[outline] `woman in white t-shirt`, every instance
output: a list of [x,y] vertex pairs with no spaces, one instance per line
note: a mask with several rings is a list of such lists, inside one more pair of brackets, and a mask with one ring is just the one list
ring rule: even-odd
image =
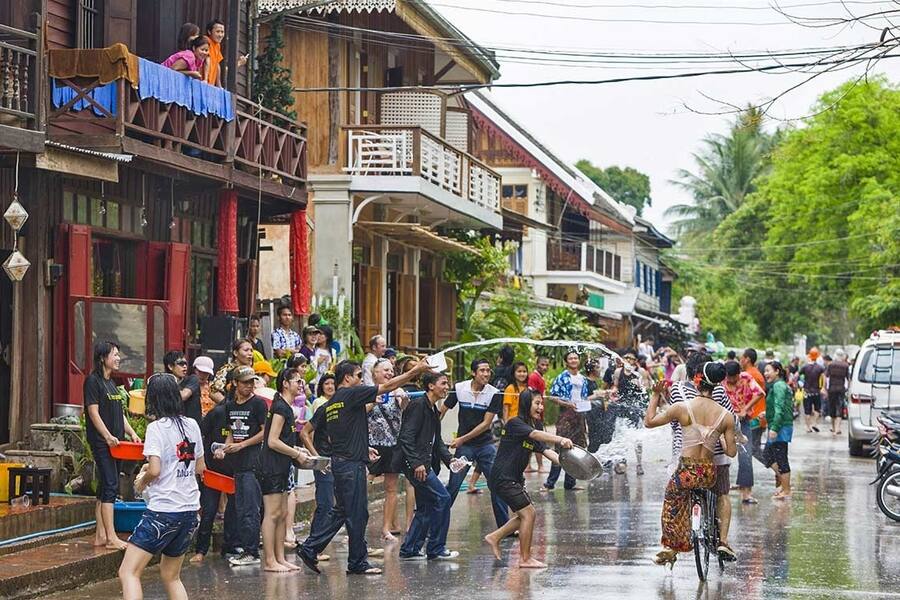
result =
[[180,572],[185,554],[189,548],[198,524],[198,512],[200,507],[197,477],[205,471],[201,433],[196,421],[183,416],[183,405],[175,376],[167,373],[157,373],[148,378],[146,398],[148,417],[154,419],[147,427],[144,446],[144,455],[147,460],[135,482],[135,492],[142,493],[147,501],[147,508],[129,540],[127,549],[118,573],[125,600],[142,598],[141,577],[142,571],[156,554],[161,554],[160,574],[169,599],[188,598],[180,577]]

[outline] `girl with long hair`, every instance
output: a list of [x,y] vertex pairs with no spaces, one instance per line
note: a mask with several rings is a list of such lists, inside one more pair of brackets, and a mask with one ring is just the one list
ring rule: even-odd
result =
[[[368,414],[369,445],[379,453],[379,459],[369,465],[369,473],[375,477],[384,475],[385,499],[383,513],[382,539],[386,542],[397,541],[392,531],[396,516],[400,467],[397,449],[402,410],[405,408],[408,397],[402,389],[379,396]],[[394,368],[389,359],[383,358],[377,360],[372,370],[372,374],[375,385],[383,385],[394,377]]]
[[284,554],[288,495],[292,490],[289,481],[293,462],[306,462],[309,456],[306,450],[296,447],[298,442],[293,411],[287,398],[293,399],[298,391],[302,377],[298,369],[286,368],[279,373],[276,381],[277,391],[267,415],[256,475],[263,495],[264,513],[262,527],[263,549],[263,567],[265,571],[285,572],[302,568],[287,561]]
[[205,470],[204,452],[200,430],[196,420],[183,416],[183,403],[176,377],[169,373],[157,373],[148,378],[146,396],[147,417],[153,420],[147,427],[144,454],[147,460],[135,482],[135,491],[143,494],[147,502],[147,508],[129,540],[125,555],[118,571],[125,600],[136,600],[143,597],[140,579],[143,571],[156,554],[161,554],[160,575],[169,599],[188,598],[179,576],[184,557],[190,546],[199,521],[200,497],[197,479]]
[[573,448],[572,440],[545,432],[541,428],[541,416],[543,412],[543,398],[538,392],[527,389],[519,394],[518,415],[505,423],[501,434],[499,446],[489,479],[489,486],[516,514],[505,524],[486,536],[484,540],[491,548],[496,558],[500,560],[500,541],[515,532],[519,531],[520,557],[518,567],[523,568],[544,568],[545,564],[531,557],[531,547],[535,518],[535,508],[524,486],[524,472],[528,465],[531,453],[541,453],[554,463],[558,465],[558,454],[552,448],[555,444],[563,448]]
[[244,338],[239,338],[233,342],[231,352],[231,359],[218,370],[210,386],[210,395],[216,403],[220,402],[226,398],[227,393],[233,387],[229,376],[238,366],[247,366],[252,368],[253,364],[253,344],[251,340]]
[[511,368],[512,376],[512,382],[504,389],[503,411],[502,420],[504,423],[518,414],[519,395],[528,388],[527,381],[529,373],[528,368],[524,362],[518,361],[513,364]]
[[114,549],[124,549],[127,545],[116,536],[114,525],[114,503],[118,494],[119,463],[110,454],[109,448],[116,446],[126,435],[134,442],[141,441],[125,418],[123,404],[125,397],[112,380],[113,373],[118,370],[121,358],[118,345],[109,341],[102,341],[95,345],[93,354],[94,368],[85,381],[83,387],[83,401],[87,414],[85,422],[87,440],[93,454],[97,479],[96,530],[94,545]]
[[787,381],[787,372],[779,361],[770,361],[764,368],[764,376],[769,384],[766,399],[766,419],[768,423],[768,436],[765,450],[763,455],[765,464],[774,471],[779,488],[772,497],[777,500],[789,499],[791,495],[790,466],[788,459],[788,445],[792,441],[793,425],[793,400]]

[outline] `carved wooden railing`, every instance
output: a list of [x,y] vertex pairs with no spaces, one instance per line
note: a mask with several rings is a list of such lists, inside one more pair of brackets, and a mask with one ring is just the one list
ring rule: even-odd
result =
[[501,183],[500,175],[475,157],[453,147],[445,141],[419,127],[411,126],[350,126],[345,128],[347,132],[347,164],[343,170],[354,175],[413,175],[418,176],[451,193],[492,211],[499,211]]
[[[109,84],[115,87],[115,107],[102,103],[91,95],[102,87],[97,80],[86,82],[58,79],[55,84],[68,87],[74,92],[68,100],[57,108],[51,108],[49,119],[52,134],[81,134],[87,136],[113,135],[135,139],[172,152],[217,163],[237,163],[243,171],[294,185],[305,182],[307,173],[306,126],[235,95],[235,119],[230,122],[213,114],[198,114],[187,108],[150,97],[141,100],[137,91],[126,81],[121,79]],[[83,104],[80,110],[74,110],[78,104]]]
[[15,125],[23,128],[36,130],[40,128],[39,110],[41,54],[37,51],[40,47],[40,34],[26,31],[0,24],[0,124]]

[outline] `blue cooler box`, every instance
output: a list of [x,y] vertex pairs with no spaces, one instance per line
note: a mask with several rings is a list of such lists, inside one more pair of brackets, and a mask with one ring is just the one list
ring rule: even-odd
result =
[[146,509],[146,501],[130,502],[116,501],[114,505],[114,527],[116,532],[133,532],[140,520],[143,513]]

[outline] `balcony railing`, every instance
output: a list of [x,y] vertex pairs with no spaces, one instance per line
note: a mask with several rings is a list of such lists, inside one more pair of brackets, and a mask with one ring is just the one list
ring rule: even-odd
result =
[[347,126],[347,165],[343,170],[353,175],[368,176],[418,176],[455,195],[495,212],[499,210],[501,177],[484,163],[467,153],[459,150],[421,128],[412,126],[375,126]]
[[619,281],[622,281],[621,266],[621,257],[611,252],[598,248],[587,242],[564,242],[556,240],[547,240],[547,271],[581,271],[592,272],[605,277]]
[[230,122],[210,112],[202,114],[174,103],[163,102],[153,97],[140,98],[138,91],[122,78],[102,87],[97,80],[79,80],[57,79],[54,84],[69,88],[58,108],[51,107],[49,117],[51,133],[55,135],[83,134],[86,140],[95,140],[101,144],[104,134],[130,138],[173,152],[216,163],[237,164],[243,170],[254,175],[259,173],[268,180],[279,179],[288,184],[296,185],[307,180],[306,126],[234,94],[234,119]]
[[40,35],[0,24],[0,124],[35,130],[39,129],[39,92],[40,88],[38,75],[40,59]]

